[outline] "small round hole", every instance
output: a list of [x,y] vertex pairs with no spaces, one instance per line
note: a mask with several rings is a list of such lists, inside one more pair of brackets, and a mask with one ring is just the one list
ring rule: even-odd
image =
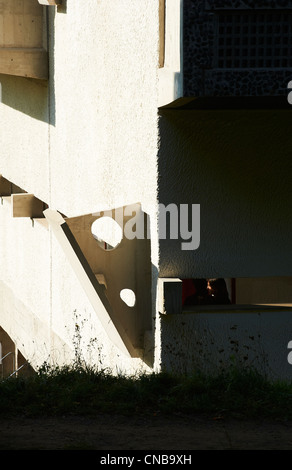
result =
[[106,250],[111,250],[116,248],[120,243],[122,239],[123,235],[122,229],[116,221],[110,217],[104,216],[94,221],[91,227],[91,231],[94,237],[102,248]]
[[130,289],[122,289],[120,293],[120,296],[123,301],[130,307],[132,307],[135,305],[136,301],[136,297],[134,292]]

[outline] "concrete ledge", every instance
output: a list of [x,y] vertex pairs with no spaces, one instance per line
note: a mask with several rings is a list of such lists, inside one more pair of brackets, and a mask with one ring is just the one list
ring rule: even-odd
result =
[[12,217],[20,217],[39,218],[44,217],[43,211],[45,210],[46,206],[43,202],[37,198],[32,194],[24,193],[20,194],[12,194]]
[[0,48],[0,73],[25,77],[47,80],[48,78],[48,54],[44,49],[38,48]]

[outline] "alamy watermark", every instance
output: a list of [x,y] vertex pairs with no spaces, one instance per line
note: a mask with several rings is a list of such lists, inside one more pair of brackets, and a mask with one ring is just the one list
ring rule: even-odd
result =
[[291,351],[288,354],[288,355],[287,359],[289,364],[292,365],[292,341],[289,341],[287,348]]
[[292,105],[292,81],[289,81],[288,86],[287,84],[287,89],[290,90],[288,94],[287,99],[289,104]]
[[181,239],[185,241],[181,243],[181,250],[196,250],[200,244],[200,204],[194,204],[190,205],[186,204],[181,204],[178,206],[172,203],[166,206],[162,204],[159,204],[159,239]]
[[[158,236],[160,240],[181,240],[181,250],[196,250],[200,244],[200,204],[181,204],[177,205],[173,203],[166,205],[160,203],[158,206]],[[122,236],[130,240],[137,239],[151,238],[150,227],[149,220],[142,211],[140,204],[135,204],[112,210],[105,210],[92,214],[100,218],[104,217],[113,219],[122,231]]]

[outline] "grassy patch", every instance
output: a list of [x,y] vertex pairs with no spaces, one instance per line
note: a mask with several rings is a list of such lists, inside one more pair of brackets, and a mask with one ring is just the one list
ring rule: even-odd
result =
[[115,376],[105,371],[98,371],[78,366],[55,368],[43,367],[30,377],[11,378],[0,382],[0,416],[26,415],[30,417],[70,415],[92,415],[100,413],[137,414],[170,414],[175,413],[194,414],[212,414],[212,416],[224,416],[248,418],[292,419],[292,383],[272,382],[252,370],[237,370],[233,368],[212,378],[199,373],[186,376],[177,376],[165,373],[142,375],[135,377]]

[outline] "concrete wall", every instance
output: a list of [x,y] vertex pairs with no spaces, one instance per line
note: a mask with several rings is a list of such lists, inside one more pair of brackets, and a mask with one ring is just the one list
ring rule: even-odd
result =
[[1,110],[0,114],[1,122],[0,132],[1,152],[1,173],[9,180],[48,203],[49,195],[49,126],[48,86],[47,82],[6,75],[0,75],[1,91]]
[[252,367],[273,380],[291,380],[291,358],[288,362],[288,357],[291,347],[291,328],[292,322],[291,309],[272,309],[257,307],[247,310],[239,309],[231,311],[223,307],[217,311],[200,309],[196,312],[190,312],[179,315],[161,315],[161,335],[163,343],[162,358],[163,369],[187,373],[191,373],[195,370],[210,374],[216,374],[221,371],[228,370],[230,366],[243,367]]
[[51,46],[54,50],[50,79],[50,115],[51,119],[50,138],[51,206],[70,216],[97,211],[98,204],[113,207],[136,202],[147,202],[152,204],[156,197],[157,110],[158,10],[155,0],[149,0],[145,2],[125,0],[108,2],[91,0],[85,4],[68,0],[66,13],[58,13],[51,21]]
[[[74,216],[139,202],[150,216],[153,233],[152,259],[153,273],[157,273],[158,247],[156,232],[157,166],[157,141],[158,137],[157,112],[158,8],[156,0],[148,0],[142,4],[139,0],[113,0],[109,2],[90,0],[85,3],[68,0],[62,7],[48,7],[48,43],[50,62],[49,82],[1,75],[0,134],[0,173],[12,182],[67,216]],[[102,361],[103,365],[128,370],[144,368],[143,362],[123,358],[108,342],[88,301],[50,230],[27,219],[12,219],[8,202],[5,200],[0,212],[2,230],[0,248],[1,270],[1,299],[0,323],[26,357],[35,365],[50,358],[62,362],[75,355],[76,337],[75,324],[82,325],[82,350],[92,363]]]

